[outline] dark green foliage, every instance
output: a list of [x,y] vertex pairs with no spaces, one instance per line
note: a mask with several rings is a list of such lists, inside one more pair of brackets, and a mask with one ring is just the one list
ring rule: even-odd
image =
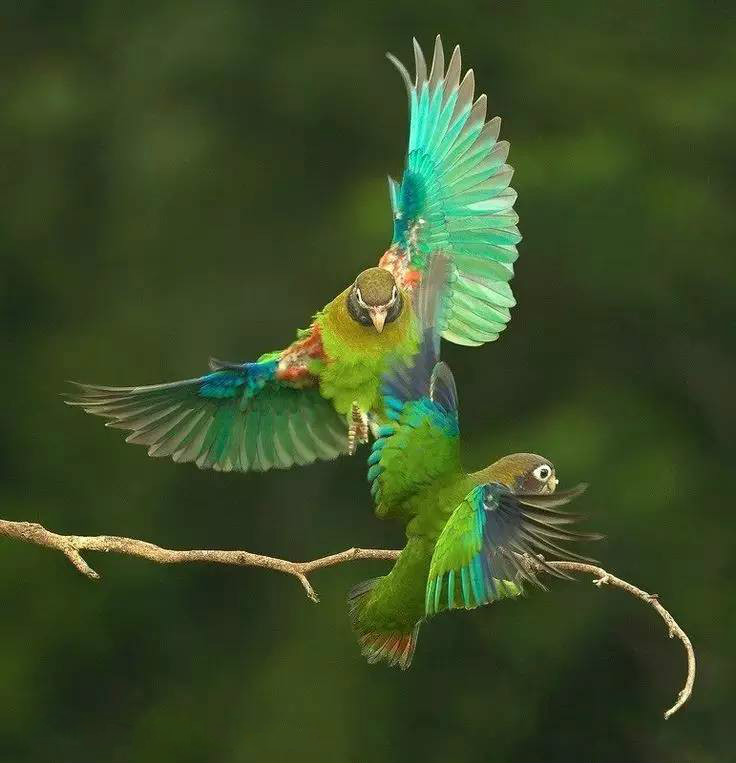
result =
[[5,3],[2,26],[0,303],[4,353],[0,453],[2,517],[40,521],[60,532],[134,535],[175,547],[239,547],[301,560],[356,545],[398,548],[403,530],[375,519],[365,479],[367,448],[354,459],[267,474],[221,475],[150,458],[60,402],[65,378],[130,385],[187,377],[210,356],[242,358],[283,343],[389,245],[392,227],[385,175],[400,176],[406,142],[406,94],[385,49],[410,62],[412,33],[428,48],[439,31],[448,47],[458,42],[511,146],[521,230],[512,321],[498,342],[471,350],[445,345],[442,352],[458,380],[466,467],[473,469],[511,451],[538,451],[553,459],[563,486],[585,480],[592,486],[576,505],[607,538],[594,552],[609,569],[658,594],[691,635],[701,663],[692,703],[666,723],[660,718],[684,680],[684,657],[652,611],[622,594],[550,579],[551,592],[435,620],[407,674],[364,663],[353,639],[343,600],[353,584],[388,571],[384,563],[345,565],[314,576],[323,603],[313,606],[292,578],[260,570],[155,566],[139,560],[90,555],[103,580],[92,584],[56,553],[0,540],[0,749],[6,761],[325,761],[683,761],[717,763],[732,754],[735,520],[733,501],[736,351],[736,184],[736,18],[728,2],[608,3],[403,2],[290,4],[217,0],[207,3]]

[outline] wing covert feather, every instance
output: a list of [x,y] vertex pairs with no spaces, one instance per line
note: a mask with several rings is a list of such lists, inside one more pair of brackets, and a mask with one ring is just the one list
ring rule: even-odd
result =
[[[580,519],[576,515],[557,511],[557,507],[566,504],[585,490],[584,484],[563,492],[529,495],[515,494],[500,483],[489,483],[475,487],[454,510],[437,541],[429,571],[425,605],[427,615],[433,615],[444,609],[472,608],[520,593],[519,583],[527,581],[544,588],[531,567],[523,562],[525,555],[552,554],[554,558],[591,561],[560,546],[556,541],[575,541],[600,539],[598,534],[574,532],[564,527]],[[545,572],[558,577],[569,577],[542,562]]]

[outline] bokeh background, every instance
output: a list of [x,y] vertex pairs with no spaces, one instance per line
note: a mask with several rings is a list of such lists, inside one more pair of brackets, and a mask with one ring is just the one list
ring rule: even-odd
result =
[[608,539],[592,550],[609,569],[659,595],[692,637],[700,661],[692,703],[667,723],[660,718],[684,681],[684,655],[651,610],[621,593],[596,590],[588,581],[553,584],[550,593],[437,620],[423,630],[413,667],[407,674],[365,664],[351,635],[343,599],[350,586],[387,568],[384,563],[354,563],[313,575],[323,602],[312,605],[292,578],[260,570],[158,566],[139,560],[88,555],[104,579],[95,584],[77,574],[60,555],[13,541],[0,542],[0,759],[8,761],[369,761],[721,761],[733,747],[736,515],[734,511],[736,151],[736,17],[728,3],[669,3],[326,2],[304,6],[259,1],[3,3],[0,226],[4,405],[0,408],[2,517],[38,521],[62,533],[131,535],[175,547],[236,547],[303,560],[353,546],[397,547],[402,530],[373,518],[361,455],[280,474],[220,475],[154,459],[59,399],[66,378],[116,384],[148,383],[197,375],[210,355],[242,361],[287,342],[298,327],[383,251],[391,235],[385,173],[400,174],[407,134],[404,84],[382,55],[389,49],[409,63],[412,34],[428,48],[439,31],[449,47],[459,41],[510,141],[523,239],[514,287],[519,304],[501,341],[478,350],[445,347],[459,384],[465,459],[477,468],[510,450],[534,450],[553,458],[564,483],[592,483],[580,506]]

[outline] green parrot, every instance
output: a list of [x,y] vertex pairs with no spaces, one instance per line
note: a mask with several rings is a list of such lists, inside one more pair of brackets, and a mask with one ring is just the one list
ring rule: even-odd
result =
[[[433,328],[425,330],[421,351],[410,366],[401,364],[384,379],[383,398],[389,423],[381,427],[368,460],[368,475],[378,517],[398,519],[406,524],[407,543],[389,574],[357,585],[347,597],[351,620],[364,656],[372,663],[381,661],[407,669],[411,663],[422,621],[445,609],[471,609],[500,599],[521,595],[523,580],[543,587],[523,556],[548,552],[558,559],[585,559],[559,546],[557,541],[600,539],[598,534],[573,532],[565,527],[580,517],[556,510],[583,492],[585,484],[563,492],[555,492],[558,482],[553,464],[542,456],[525,452],[508,455],[475,473],[464,472],[460,459],[457,391],[450,368],[438,359],[439,343]],[[566,577],[540,560],[546,571],[558,577]]]
[[325,306],[285,349],[263,355],[256,362],[236,363],[210,360],[211,372],[186,380],[148,386],[118,387],[81,384],[66,402],[110,420],[107,426],[132,431],[126,441],[146,445],[150,455],[222,471],[243,471],[285,468],[354,452],[357,443],[368,441],[369,416],[381,418],[380,378],[395,362],[410,359],[418,349],[419,335],[413,306],[415,294],[426,273],[431,253],[442,250],[450,260],[451,270],[443,296],[447,309],[441,335],[458,344],[477,345],[496,339],[508,321],[514,301],[509,285],[520,238],[513,206],[517,194],[509,187],[512,171],[505,162],[510,145],[498,139],[500,119],[486,120],[486,95],[475,99],[472,69],[461,79],[461,56],[457,46],[445,70],[442,42],[437,36],[429,75],[423,54],[415,40],[416,77],[413,82],[403,66],[391,56],[406,82],[410,105],[409,146],[401,184],[389,179],[394,229],[392,242],[377,266],[361,273],[343,292]]

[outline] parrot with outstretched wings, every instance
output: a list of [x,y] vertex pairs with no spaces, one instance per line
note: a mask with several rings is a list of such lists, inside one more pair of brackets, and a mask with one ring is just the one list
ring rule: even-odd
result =
[[417,352],[420,339],[414,303],[433,252],[443,252],[451,266],[442,299],[446,308],[440,334],[451,342],[474,346],[496,339],[509,320],[514,301],[509,285],[520,238],[513,206],[516,194],[509,186],[512,170],[506,163],[509,143],[498,140],[500,119],[486,120],[486,95],[475,98],[473,69],[462,75],[460,49],[456,46],[446,67],[443,46],[438,35],[429,68],[415,39],[415,79],[390,55],[405,80],[409,96],[410,126],[405,170],[401,182],[389,181],[393,218],[393,241],[376,266],[367,270],[315,315],[309,327],[283,350],[267,353],[254,362],[236,363],[211,360],[209,373],[186,380],[145,386],[119,387],[79,384],[66,402],[108,419],[108,426],[131,431],[126,441],[146,445],[150,455],[222,471],[247,471],[290,467],[353,452],[357,443],[368,440],[370,417],[381,419],[380,378],[397,362],[408,360]]

